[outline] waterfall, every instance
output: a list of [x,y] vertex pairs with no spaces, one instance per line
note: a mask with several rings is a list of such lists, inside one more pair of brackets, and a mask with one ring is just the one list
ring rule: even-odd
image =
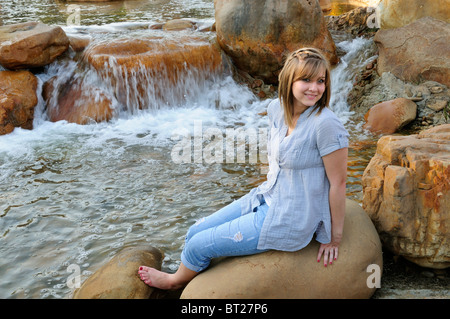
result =
[[346,52],[344,56],[342,56],[338,65],[332,70],[331,75],[332,80],[331,84],[332,92],[330,102],[330,107],[340,118],[346,124],[354,113],[355,112],[350,111],[347,101],[347,97],[353,85],[353,80],[355,73],[375,58],[372,52],[372,48],[373,40],[361,37],[350,40],[341,41],[337,43],[336,46],[343,51]]
[[[246,88],[231,88],[238,85],[230,82],[230,75],[226,65],[222,72],[215,70],[211,71],[208,65],[201,67],[188,67],[185,62],[181,67],[163,64],[157,67],[145,65],[146,62],[136,61],[131,69],[127,64],[121,65],[115,56],[111,55],[101,67],[78,61],[73,58],[54,62],[48,67],[46,72],[38,75],[40,86],[38,92],[42,91],[43,83],[54,79],[51,97],[47,102],[49,106],[45,111],[45,103],[39,93],[39,102],[36,108],[35,126],[39,126],[47,118],[46,113],[53,108],[58,108],[58,95],[62,88],[75,79],[79,81],[84,95],[98,104],[102,94],[111,101],[111,107],[114,111],[114,117],[128,117],[139,114],[142,109],[158,110],[165,109],[191,107],[202,107],[226,110],[230,108],[235,110],[244,109],[250,104],[254,104],[256,99],[249,97],[249,92],[241,93],[231,97],[227,89],[234,91],[238,90],[245,92]],[[352,88],[353,75],[374,58],[372,54],[372,39],[356,38],[337,42],[337,47],[345,53],[331,72],[331,81],[332,93],[329,106],[341,119],[344,123],[348,122],[354,113],[350,110],[347,101],[348,94]]]

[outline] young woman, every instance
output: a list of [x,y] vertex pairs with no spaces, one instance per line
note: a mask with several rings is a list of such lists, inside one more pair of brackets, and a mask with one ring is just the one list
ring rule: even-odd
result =
[[279,76],[279,98],[272,101],[268,107],[268,114],[270,127],[268,147],[269,171],[265,182],[253,189],[249,193],[213,214],[198,221],[189,229],[181,256],[181,264],[176,273],[172,274],[162,272],[142,265],[138,272],[142,280],[148,285],[163,289],[177,289],[183,287],[200,272],[208,267],[211,259],[222,256],[232,256],[256,254],[272,249],[286,251],[297,251],[307,246],[314,236],[317,241],[321,243],[317,257],[318,263],[323,258],[325,267],[337,259],[339,245],[342,237],[345,209],[348,143],[348,133],[334,113],[327,107],[330,99],[330,69],[327,61],[317,49],[305,48],[295,51],[289,55]]

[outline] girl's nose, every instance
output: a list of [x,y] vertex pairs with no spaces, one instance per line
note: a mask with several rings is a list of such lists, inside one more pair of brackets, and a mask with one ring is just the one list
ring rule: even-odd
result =
[[318,84],[314,81],[315,82],[311,82],[309,88],[310,91],[314,92],[318,91]]

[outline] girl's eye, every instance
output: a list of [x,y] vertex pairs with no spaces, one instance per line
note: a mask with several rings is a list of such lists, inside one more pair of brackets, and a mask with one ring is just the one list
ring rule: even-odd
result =
[[[305,78],[303,79],[301,80],[308,83],[311,82],[311,79],[307,78]],[[324,83],[325,83],[325,79],[320,79],[316,81],[321,84]]]

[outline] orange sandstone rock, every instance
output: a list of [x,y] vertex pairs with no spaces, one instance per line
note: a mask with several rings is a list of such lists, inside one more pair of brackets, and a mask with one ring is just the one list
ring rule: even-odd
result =
[[429,17],[425,17],[399,28],[384,30],[379,30],[375,35],[374,39],[379,51],[379,56],[377,66],[377,71],[379,75],[385,72],[390,72],[403,81],[417,83],[430,80],[435,81],[450,87],[450,24],[440,20]]
[[367,167],[362,177],[363,189],[363,207],[374,223],[384,245],[396,254],[401,255],[421,266],[435,268],[446,268],[450,266],[450,135],[450,124],[438,126],[415,135],[407,136],[384,136],[379,140],[376,153]]
[[108,121],[114,116],[115,112],[111,99],[100,89],[95,87],[89,86],[83,83],[83,78],[72,78],[66,83],[60,83],[55,87],[56,76],[44,84],[43,92],[43,96],[47,104],[46,111],[50,121],[57,122],[55,121],[65,120],[71,123],[84,124],[88,124],[94,122],[99,122]]
[[69,40],[60,26],[50,26],[37,22],[27,22],[18,24],[0,26],[0,64],[6,68],[11,69],[19,69],[39,67],[46,65],[52,62],[59,56],[67,50],[69,46]]
[[[450,23],[450,7],[447,0],[381,0],[377,8],[377,13],[381,29],[388,29],[401,27],[421,18],[426,17],[431,17]],[[372,2],[377,3],[377,1],[373,1]]]
[[417,110],[417,105],[411,100],[404,98],[397,98],[397,99],[380,103],[374,106],[366,113],[365,117],[366,123],[363,127],[375,133],[392,134],[412,121],[416,118]]
[[220,48],[206,36],[201,34],[193,35],[171,33],[157,38],[157,36],[138,39],[122,39],[91,44],[84,52],[84,58],[98,73],[113,86],[118,101],[130,108],[148,108],[155,99],[173,102],[183,98],[184,94],[189,91],[190,81],[200,82],[224,71],[224,65]]
[[15,127],[20,127],[26,129],[32,129],[34,114],[34,109],[38,102],[36,93],[37,85],[37,79],[30,71],[0,71],[0,135],[11,133]]
[[338,60],[335,45],[328,30],[322,11],[318,1],[303,0],[267,1],[263,2],[256,0],[232,0],[228,1],[215,1],[215,15],[217,39],[221,47],[232,59],[238,69],[248,73],[254,77],[263,79],[267,83],[277,83],[279,72],[288,53],[302,47],[311,46],[320,49],[332,64],[336,64]]
[[85,36],[72,35],[68,36],[70,43],[71,48],[76,52],[80,52],[84,50],[89,44],[91,41],[91,37],[89,36]]

